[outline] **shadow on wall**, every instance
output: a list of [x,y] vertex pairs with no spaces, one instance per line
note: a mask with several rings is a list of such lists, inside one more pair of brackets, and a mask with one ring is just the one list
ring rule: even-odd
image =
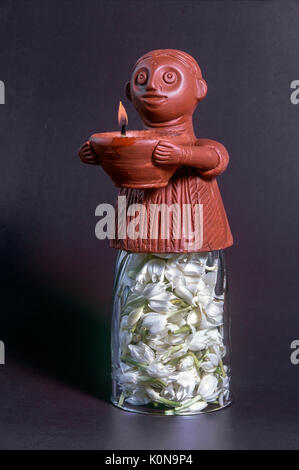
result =
[[20,242],[21,237],[16,230],[11,230],[6,233],[0,249],[3,270],[1,282],[1,293],[2,313],[0,321],[0,338],[6,344],[7,363],[10,355],[23,363],[36,367],[40,370],[72,386],[105,400],[109,400],[110,390],[110,325],[100,318],[108,315],[101,315],[97,316],[86,307],[68,296],[45,285],[31,273],[24,263],[24,250]]

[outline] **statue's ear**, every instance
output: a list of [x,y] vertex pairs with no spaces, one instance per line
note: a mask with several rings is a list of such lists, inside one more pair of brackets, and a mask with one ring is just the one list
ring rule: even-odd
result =
[[198,101],[202,100],[206,95],[207,93],[207,85],[206,81],[202,78],[197,80],[197,87]]
[[125,92],[126,96],[130,102],[131,101],[132,101],[131,91],[131,87],[130,82],[127,82],[125,86]]

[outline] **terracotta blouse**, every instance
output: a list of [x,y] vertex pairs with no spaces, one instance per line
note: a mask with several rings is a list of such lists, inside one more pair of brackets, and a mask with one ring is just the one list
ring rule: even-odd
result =
[[[218,165],[211,170],[203,171],[190,167],[182,167],[178,169],[165,188],[141,189],[121,188],[118,196],[126,196],[126,208],[133,204],[142,204],[145,208],[143,215],[147,216],[146,226],[143,217],[140,218],[140,225],[147,228],[141,238],[131,239],[128,235],[123,238],[117,238],[111,241],[112,247],[133,252],[157,252],[161,253],[176,252],[202,252],[223,249],[233,244],[233,239],[216,179],[215,177],[219,175],[226,169],[229,158],[228,154],[222,145],[212,141],[206,140],[207,144],[215,149],[218,155]],[[152,238],[150,230],[150,219],[153,213],[151,208],[152,204],[166,204],[168,207],[176,203],[181,209],[181,214],[179,218],[170,211],[168,234],[165,238],[165,228],[161,222],[161,216],[157,217],[158,222],[157,229],[158,237]],[[189,204],[190,221],[189,234],[196,230],[201,236],[195,237],[186,236],[186,223],[182,213],[185,204]],[[202,218],[198,219],[198,212],[195,205],[202,205]],[[116,237],[118,232],[117,203],[116,205]],[[126,217],[127,223],[137,215]],[[182,237],[174,236],[174,233],[181,233]],[[181,232],[176,232],[177,228],[179,223]],[[136,230],[142,232],[141,228],[138,224]]]

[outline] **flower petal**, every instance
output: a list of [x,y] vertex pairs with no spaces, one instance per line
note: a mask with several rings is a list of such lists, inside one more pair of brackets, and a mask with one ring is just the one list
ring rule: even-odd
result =
[[184,286],[181,284],[179,284],[175,289],[175,293],[176,295],[184,300],[191,305],[192,305],[193,297],[192,293]]
[[150,363],[154,361],[155,359],[155,354],[153,350],[148,346],[145,344],[141,342],[137,343],[139,344],[133,345],[131,344],[127,346],[129,350],[132,358],[138,362],[145,363]]
[[149,313],[144,315],[143,320],[143,326],[149,329],[149,333],[154,335],[155,334],[159,333],[165,329],[167,323],[167,319],[165,316],[158,313]]
[[217,387],[218,381],[217,377],[211,374],[206,374],[202,379],[198,387],[198,394],[205,400],[209,399],[210,397],[215,391]]

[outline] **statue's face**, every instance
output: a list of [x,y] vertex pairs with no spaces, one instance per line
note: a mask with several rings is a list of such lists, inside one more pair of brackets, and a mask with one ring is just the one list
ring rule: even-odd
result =
[[147,121],[155,123],[161,123],[173,120],[185,115],[192,115],[193,112],[198,102],[197,79],[188,67],[177,59],[166,56],[156,56],[147,58],[140,62],[134,71],[131,79],[130,88],[131,98],[134,105],[139,114]]

